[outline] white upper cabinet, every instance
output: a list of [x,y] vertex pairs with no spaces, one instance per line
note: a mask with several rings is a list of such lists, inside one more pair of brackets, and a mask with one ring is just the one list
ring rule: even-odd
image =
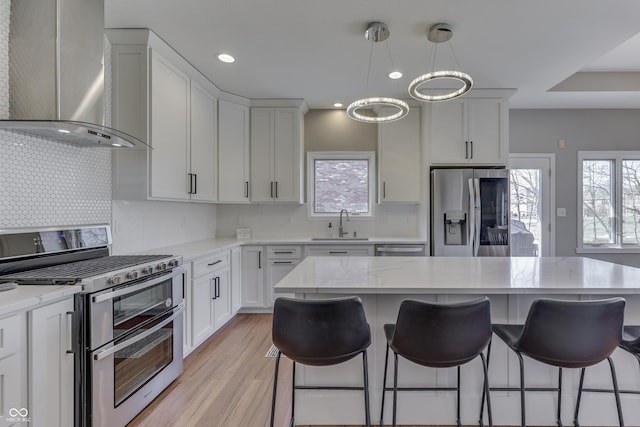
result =
[[250,174],[249,159],[249,107],[226,101],[220,99],[218,109],[218,171],[219,175],[218,198],[219,202],[242,203],[249,203],[250,185],[249,178]]
[[302,189],[303,119],[303,113],[300,108],[289,108],[253,107],[251,111],[251,201],[256,202],[277,202],[302,203],[303,193]]
[[[239,103],[224,101],[224,111],[219,111],[218,100],[223,94],[196,69],[151,31],[138,29],[106,30],[112,45],[112,126],[145,141],[152,149],[128,149],[114,150],[112,167],[113,199],[147,199],[208,202],[218,202],[219,191],[227,188],[226,174],[242,172],[244,180],[239,187],[248,186],[248,107],[241,104],[249,101],[229,94],[223,96]],[[239,160],[235,155],[238,143],[247,145]],[[228,155],[230,150],[235,154],[229,158],[218,158]],[[219,134],[223,144],[219,151],[218,142]],[[219,170],[219,164],[224,165],[224,171]],[[222,191],[222,195],[229,197],[228,192]],[[225,120],[220,127],[219,120]]]
[[506,166],[508,157],[508,101],[504,98],[467,98],[459,100],[432,103],[427,106],[428,119],[427,124],[429,155],[430,164],[455,165],[465,164]]
[[156,52],[150,49],[149,53],[151,66],[149,81],[150,87],[150,132],[147,141],[153,148],[150,152],[150,184],[149,195],[154,198],[166,199],[185,200],[189,199],[188,183],[189,163],[189,140],[190,80],[188,76]]
[[420,108],[412,107],[407,116],[400,120],[388,123],[378,123],[378,168],[379,172],[378,191],[378,203],[419,203],[421,199],[421,143]]
[[218,182],[218,148],[217,99],[201,85],[192,80],[191,84],[190,145],[190,162],[189,191],[192,200],[217,202]]

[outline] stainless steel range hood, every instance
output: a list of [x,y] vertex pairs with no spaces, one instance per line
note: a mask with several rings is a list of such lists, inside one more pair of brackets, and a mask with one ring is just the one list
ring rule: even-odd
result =
[[11,9],[9,44],[9,70],[10,120],[0,120],[0,129],[20,132],[61,142],[84,146],[123,147],[147,147],[143,142],[132,136],[105,126],[104,73],[104,0],[11,0]]

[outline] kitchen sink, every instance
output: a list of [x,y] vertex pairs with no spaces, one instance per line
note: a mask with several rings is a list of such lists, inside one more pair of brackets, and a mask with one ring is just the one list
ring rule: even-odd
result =
[[313,241],[366,241],[370,239],[367,237],[315,237],[310,239]]

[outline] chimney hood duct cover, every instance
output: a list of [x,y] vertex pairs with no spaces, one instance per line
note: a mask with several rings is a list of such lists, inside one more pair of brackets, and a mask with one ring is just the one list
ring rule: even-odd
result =
[[81,146],[128,147],[146,148],[147,144],[132,136],[105,126],[104,69],[104,0],[43,0],[37,1],[11,0],[9,46],[9,120],[0,120],[0,129],[15,131]]

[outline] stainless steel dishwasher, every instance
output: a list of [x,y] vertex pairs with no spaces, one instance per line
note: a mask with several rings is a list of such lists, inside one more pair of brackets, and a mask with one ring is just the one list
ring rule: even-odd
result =
[[411,244],[379,244],[375,245],[375,256],[425,256],[425,243],[413,243]]

